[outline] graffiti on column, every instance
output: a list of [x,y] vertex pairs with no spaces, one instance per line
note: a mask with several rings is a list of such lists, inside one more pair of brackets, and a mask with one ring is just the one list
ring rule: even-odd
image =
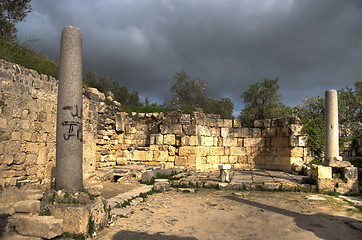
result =
[[82,142],[82,109],[77,106],[79,105],[75,105],[75,107],[71,106],[67,106],[63,107],[63,110],[70,110],[70,115],[74,118],[71,120],[62,122],[62,125],[67,128],[68,131],[65,133],[63,135],[64,140],[69,140],[73,137]]

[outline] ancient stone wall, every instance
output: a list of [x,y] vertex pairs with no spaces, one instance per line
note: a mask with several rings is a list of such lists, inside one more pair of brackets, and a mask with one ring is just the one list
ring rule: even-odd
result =
[[[0,59],[0,186],[12,186],[24,184],[39,184],[48,189],[54,180],[55,169],[56,119],[57,91],[57,79],[44,75],[15,64],[10,63]],[[83,111],[84,121],[84,176],[86,177],[95,169],[95,162],[94,157],[96,149],[95,140],[96,134],[94,134],[97,121],[97,105],[88,99],[84,97],[84,107]]]
[[[93,175],[96,167],[120,165],[131,163],[141,163],[167,167],[180,166],[190,169],[203,170],[216,169],[219,164],[231,164],[234,169],[260,168],[290,171],[293,164],[298,166],[311,160],[309,150],[306,146],[307,137],[301,124],[289,124],[283,119],[255,121],[253,128],[243,128],[238,120],[222,119],[218,115],[196,112],[189,114],[184,114],[180,112],[158,113],[133,113],[129,115],[120,111],[116,102],[112,105],[104,104],[105,96],[95,89],[88,88],[84,90],[83,105],[83,167],[85,179]],[[54,182],[55,166],[55,159],[57,87],[57,80],[17,65],[0,60],[0,186],[12,186],[29,183],[38,184],[48,189]]]
[[286,121],[282,119],[255,121],[253,128],[243,128],[238,120],[226,119],[221,119],[219,115],[196,112],[189,114],[183,114],[177,111],[165,114],[161,113],[133,114],[129,116],[125,113],[117,113],[114,118],[110,113],[104,122],[99,124],[99,131],[97,145],[97,167],[133,163],[142,163],[150,165],[159,165],[167,167],[182,166],[189,169],[204,170],[217,169],[219,164],[231,164],[233,168],[240,169],[258,168],[290,171],[293,164],[299,166],[310,161],[310,150],[306,147],[307,137],[302,124],[292,124],[288,125]]

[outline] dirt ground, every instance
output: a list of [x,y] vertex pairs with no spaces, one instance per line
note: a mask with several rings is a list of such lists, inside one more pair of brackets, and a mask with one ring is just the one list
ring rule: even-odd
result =
[[336,197],[318,194],[327,200],[307,200],[306,196],[317,195],[312,193],[247,191],[224,191],[208,189],[201,189],[195,193],[189,193],[172,191],[163,193],[154,194],[148,197],[146,201],[133,207],[134,213],[130,217],[117,219],[114,225],[98,233],[96,239],[116,240],[121,239],[155,239],[168,240],[175,239],[179,240],[188,239],[246,239],[250,240],[263,239],[291,239],[295,240],[302,239],[344,239],[362,239],[362,231],[354,227],[362,224],[362,214],[343,200]]

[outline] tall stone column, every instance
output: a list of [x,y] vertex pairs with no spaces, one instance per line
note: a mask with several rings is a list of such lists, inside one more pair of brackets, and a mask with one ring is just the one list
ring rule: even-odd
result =
[[60,58],[59,81],[58,94],[57,117],[56,144],[56,189],[81,190],[83,187],[83,171],[82,124],[83,117],[82,112],[83,103],[82,100],[82,46],[81,31],[76,27],[68,26],[63,29],[61,39]]
[[339,160],[339,137],[338,114],[338,100],[337,91],[333,89],[325,91],[325,153],[324,164],[329,165],[335,160]]

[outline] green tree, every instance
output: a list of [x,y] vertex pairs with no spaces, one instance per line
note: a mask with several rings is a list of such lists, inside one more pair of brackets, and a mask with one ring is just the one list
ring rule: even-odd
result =
[[220,100],[215,99],[210,97],[208,97],[205,102],[203,106],[203,109],[207,112],[217,114],[221,114],[219,115],[223,118],[232,118],[233,116],[232,117],[234,106],[234,104],[230,98],[226,97],[221,97]]
[[32,10],[30,4],[31,0],[0,0],[0,38],[7,41],[15,41],[16,37],[17,30],[15,27],[16,23],[23,21],[27,15]]
[[110,77],[108,75],[104,74],[100,76],[97,74],[93,72],[87,72],[84,76],[83,82],[85,86],[96,88],[101,92],[106,93],[107,91],[111,91],[114,95],[114,99],[123,105],[128,106],[126,105],[135,106],[140,106],[143,104],[141,104],[139,96],[138,91],[134,91],[130,92],[126,86],[122,85],[115,81]]
[[173,78],[173,84],[171,88],[171,91],[173,94],[172,98],[166,101],[166,105],[171,108],[179,108],[184,109],[188,108],[201,107],[205,99],[204,93],[207,87],[207,83],[204,81],[199,79],[191,80],[190,75],[183,71],[176,73]]
[[247,125],[251,125],[255,119],[264,119],[280,117],[285,116],[287,112],[287,109],[280,101],[282,97],[278,92],[279,89],[278,78],[274,79],[276,80],[265,78],[263,82],[258,82],[254,84],[249,85],[249,88],[242,93],[240,97],[242,98],[245,105],[244,109],[241,112],[239,118],[243,123]]
[[354,82],[354,88],[349,88],[338,90],[338,104],[339,118],[340,132],[340,136],[344,138],[349,138],[355,136],[360,135],[362,131],[361,127],[362,117],[361,107],[362,105],[362,81]]
[[324,119],[325,99],[318,97],[309,97],[311,98],[304,99],[301,105],[298,105],[293,108],[293,115],[297,117],[304,125],[307,133],[309,137],[308,140],[308,145],[316,156],[321,156],[324,150],[324,136],[325,132],[324,123]]

